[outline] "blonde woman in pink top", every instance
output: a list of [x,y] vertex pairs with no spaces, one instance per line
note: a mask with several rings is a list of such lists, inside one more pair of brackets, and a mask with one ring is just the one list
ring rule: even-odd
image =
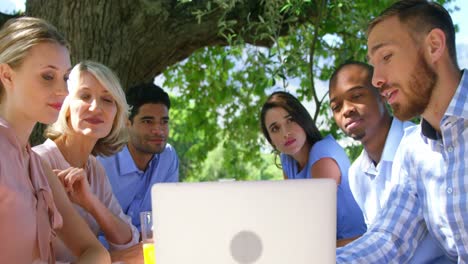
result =
[[66,41],[55,28],[43,20],[29,17],[23,17],[7,21],[0,30],[0,148],[2,152],[0,160],[0,234],[2,240],[0,247],[0,263],[55,263],[52,241],[57,234],[78,257],[77,263],[110,263],[109,255],[74,209],[58,179],[47,164],[38,155],[31,151],[28,141],[31,131],[37,122],[49,124],[56,120],[63,101],[68,92],[66,88],[66,80],[69,72],[70,62]]
[[[68,82],[69,93],[62,107],[57,121],[46,129],[46,135],[49,139],[43,144],[33,148],[54,170],[67,192],[69,198],[74,204],[76,209],[88,224],[96,236],[102,232],[106,239],[111,250],[121,250],[137,244],[139,240],[139,232],[132,224],[130,218],[123,213],[120,205],[112,193],[112,189],[104,169],[93,155],[111,155],[120,150],[125,141],[125,123],[127,119],[128,107],[124,94],[117,77],[109,68],[99,63],[90,61],[83,61],[75,66],[71,71]],[[74,261],[74,256],[60,241],[55,242],[57,260],[64,261]]]

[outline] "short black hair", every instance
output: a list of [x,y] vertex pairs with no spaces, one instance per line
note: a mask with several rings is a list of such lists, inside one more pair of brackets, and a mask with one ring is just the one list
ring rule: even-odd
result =
[[345,68],[349,66],[356,66],[360,67],[365,70],[366,70],[367,74],[367,78],[366,83],[367,81],[369,85],[373,87],[372,83],[372,79],[373,73],[374,70],[372,66],[366,63],[358,61],[350,60],[349,60],[338,66],[332,74],[329,81],[329,91],[334,87],[337,80],[336,80],[339,73]]
[[139,109],[142,105],[150,103],[157,104],[164,104],[169,111],[171,105],[169,96],[162,88],[158,86],[153,83],[145,83],[143,84],[137,85],[130,88],[129,89],[126,94],[127,103],[129,104],[130,108],[129,120],[133,122],[133,118],[139,113]]

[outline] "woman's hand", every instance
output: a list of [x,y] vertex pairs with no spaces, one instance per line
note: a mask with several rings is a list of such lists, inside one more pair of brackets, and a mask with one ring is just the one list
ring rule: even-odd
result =
[[80,168],[71,167],[64,170],[53,170],[62,184],[70,200],[74,203],[79,205],[87,210],[91,205],[92,198],[93,194],[92,194],[85,170]]
[[63,224],[62,228],[56,230],[59,237],[78,259],[77,259],[76,263],[100,263],[104,264],[111,263],[110,257],[108,251],[101,245],[84,220],[80,216],[67,198],[66,193],[56,175],[60,172],[54,174],[49,165],[49,164],[41,159],[44,172],[47,176],[56,206],[63,218]]

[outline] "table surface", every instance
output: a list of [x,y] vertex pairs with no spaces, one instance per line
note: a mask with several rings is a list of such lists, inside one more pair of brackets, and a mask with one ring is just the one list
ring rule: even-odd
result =
[[113,264],[144,264],[142,245],[144,244],[140,243],[139,244],[124,250],[114,251],[110,252],[111,257],[112,261]]

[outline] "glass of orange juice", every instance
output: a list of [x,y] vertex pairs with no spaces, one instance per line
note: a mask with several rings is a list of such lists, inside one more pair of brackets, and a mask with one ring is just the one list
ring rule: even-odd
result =
[[141,231],[143,247],[144,261],[145,264],[155,264],[155,255],[153,235],[153,229],[152,212],[150,211],[145,211],[140,213]]

